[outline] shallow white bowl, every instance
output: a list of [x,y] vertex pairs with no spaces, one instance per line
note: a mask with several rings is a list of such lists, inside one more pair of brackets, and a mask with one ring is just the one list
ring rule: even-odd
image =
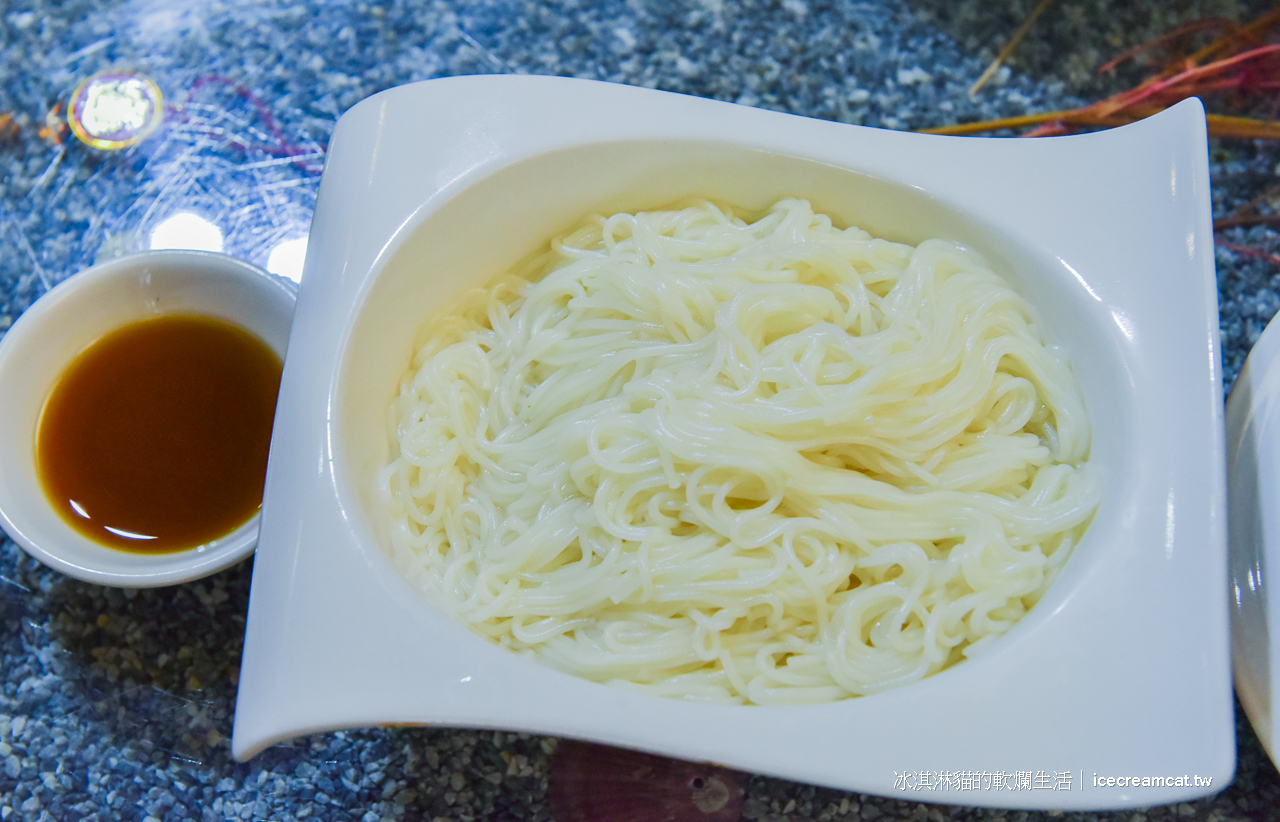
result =
[[[242,759],[294,735],[342,727],[410,723],[525,730],[594,740],[847,789],[960,804],[1052,808],[1145,807],[1221,789],[1234,771],[1234,740],[1227,640],[1222,413],[1203,110],[1194,101],[1137,125],[1085,137],[1030,141],[945,138],[860,128],[625,86],[545,77],[472,77],[427,82],[383,92],[351,109],[338,123],[320,192],[282,388],[268,481],[237,704],[232,750]],[[1094,456],[1106,488],[1094,522],[1045,600],[988,653],[923,681],[875,696],[806,707],[725,707],[644,696],[577,679],[491,646],[434,609],[398,575],[383,550],[372,478],[390,457],[385,414],[423,319],[460,290],[488,279],[590,212],[658,207],[692,194],[759,208],[784,195],[801,195],[838,219],[900,241],[946,236],[977,247],[1040,311],[1048,335],[1069,349],[1095,423]]]
[[109,548],[82,535],[62,519],[43,492],[36,462],[35,435],[43,404],[64,370],[85,348],[105,334],[131,322],[165,314],[197,314],[222,319],[247,329],[284,357],[296,293],[292,284],[231,256],[204,251],[168,250],[143,252],[110,260],[67,278],[36,301],[0,339],[0,521],[0,525],[27,552],[50,567],[82,580],[117,587],[154,587],[196,579],[229,567],[252,553],[258,539],[259,514],[225,537],[190,550],[163,554],[131,553]]

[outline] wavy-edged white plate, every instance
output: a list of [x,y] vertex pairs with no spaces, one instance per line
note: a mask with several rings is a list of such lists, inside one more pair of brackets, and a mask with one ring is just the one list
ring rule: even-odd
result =
[[[239,759],[298,734],[346,727],[409,723],[520,730],[588,739],[851,790],[956,804],[1073,809],[1154,805],[1214,792],[1231,780],[1235,755],[1228,648],[1223,423],[1205,130],[1202,110],[1194,100],[1133,126],[1087,136],[1027,141],[938,137],[855,127],[644,89],[560,78],[495,76],[430,81],[383,92],[355,106],[338,123],[320,190],[282,383],[254,576],[233,740]],[[839,220],[903,242],[944,235],[976,247],[1039,309],[1048,336],[1069,350],[1095,426],[1094,455],[1106,492],[1092,525],[1044,601],[988,652],[916,684],[859,699],[806,707],[728,707],[651,697],[581,680],[491,646],[434,609],[396,573],[383,550],[372,478],[390,456],[385,412],[410,357],[412,337],[428,314],[463,288],[485,281],[589,212],[658,207],[692,194],[758,209],[784,195],[803,196]]]

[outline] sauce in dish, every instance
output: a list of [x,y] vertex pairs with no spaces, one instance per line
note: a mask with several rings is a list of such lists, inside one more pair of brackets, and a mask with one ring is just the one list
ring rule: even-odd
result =
[[261,504],[271,431],[282,365],[279,357],[261,340],[237,326],[218,319],[191,315],[173,315],[138,321],[105,335],[82,352],[61,376],[44,405],[36,435],[37,462],[44,490],[62,516],[77,530],[100,544],[135,553],[169,553],[193,548],[225,536],[253,516]]

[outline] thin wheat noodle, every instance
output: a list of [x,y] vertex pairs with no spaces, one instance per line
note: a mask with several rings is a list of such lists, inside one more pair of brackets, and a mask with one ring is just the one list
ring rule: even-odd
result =
[[972,252],[951,242],[931,239],[914,248],[840,228],[801,200],[783,200],[752,222],[707,201],[661,212],[593,217],[517,271],[466,296],[429,322],[390,411],[397,456],[380,476],[396,565],[435,603],[501,645],[575,675],[664,696],[761,704],[808,703],[872,693],[921,679],[983,648],[1010,629],[1041,598],[1097,507],[1100,491],[1087,463],[1091,430],[1079,388],[1062,352],[1045,343],[1031,308]]

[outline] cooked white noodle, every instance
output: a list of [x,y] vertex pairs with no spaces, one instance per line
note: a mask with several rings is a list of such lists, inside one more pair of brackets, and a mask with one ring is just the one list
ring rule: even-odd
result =
[[470,294],[429,323],[391,410],[398,455],[381,476],[397,566],[436,603],[500,644],[582,677],[669,696],[764,704],[824,701],[881,691],[934,673],[1004,633],[1041,597],[1098,504],[1098,487],[1086,464],[1091,432],[1079,388],[1062,354],[1044,342],[1030,307],[973,253],[951,242],[931,239],[914,248],[834,226],[802,200],[784,200],[751,224],[706,201],[679,210],[592,218],[522,270]]

